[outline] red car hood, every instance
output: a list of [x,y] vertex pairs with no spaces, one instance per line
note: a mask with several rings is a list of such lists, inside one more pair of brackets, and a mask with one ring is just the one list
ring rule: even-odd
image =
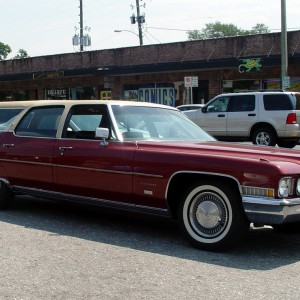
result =
[[177,152],[196,153],[200,153],[203,155],[207,154],[208,155],[225,156],[254,159],[257,160],[264,160],[276,162],[291,162],[295,163],[300,164],[300,151],[284,148],[276,147],[258,146],[250,144],[238,143],[214,142],[193,142],[185,141],[181,143],[179,142],[147,142],[138,142],[137,145],[140,148],[148,148],[149,150],[153,147],[155,151],[171,151],[172,153]]

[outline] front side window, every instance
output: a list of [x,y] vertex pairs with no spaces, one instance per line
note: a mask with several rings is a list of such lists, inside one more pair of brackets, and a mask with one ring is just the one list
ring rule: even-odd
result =
[[106,105],[76,105],[72,107],[69,113],[63,135],[64,138],[81,139],[96,139],[95,133],[97,127],[109,128],[110,132],[110,137],[112,134],[109,117]]
[[62,114],[64,110],[63,106],[53,106],[49,107],[38,107],[30,109],[24,116],[16,128],[15,133],[16,135],[21,136],[44,137],[55,137],[60,119]]
[[229,96],[224,96],[226,97],[220,97],[216,99],[215,100],[208,104],[207,108],[207,112],[226,112],[227,110],[228,105],[229,101]]

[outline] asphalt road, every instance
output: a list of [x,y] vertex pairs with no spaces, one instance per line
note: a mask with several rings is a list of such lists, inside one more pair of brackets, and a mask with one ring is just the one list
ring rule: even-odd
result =
[[59,203],[28,197],[17,197],[12,209],[0,212],[0,241],[1,245],[0,258],[0,299],[148,299],[276,299],[299,299],[300,293],[300,262],[300,234],[281,234],[271,228],[251,229],[247,240],[237,248],[225,253],[214,253],[196,250],[183,239],[175,223],[169,220],[151,217],[133,216],[128,214],[106,211],[96,208],[75,206],[67,203]]

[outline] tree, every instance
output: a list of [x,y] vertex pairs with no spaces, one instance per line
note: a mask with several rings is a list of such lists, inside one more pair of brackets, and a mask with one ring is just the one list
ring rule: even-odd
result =
[[207,23],[203,29],[199,31],[200,30],[192,30],[187,32],[188,34],[188,39],[190,40],[205,39],[215,38],[228,37],[240,35],[255,34],[260,33],[258,34],[266,33],[270,32],[269,28],[266,25],[262,24],[257,24],[250,30],[246,30],[242,29],[231,23],[227,24],[218,21],[214,23]]
[[270,31],[270,30],[267,25],[260,23],[258,23],[254,26],[253,26],[249,33],[250,34],[260,34],[269,33]]
[[9,45],[5,44],[1,42],[0,43],[0,61],[6,59],[9,53],[12,51]]
[[19,49],[18,53],[17,54],[14,58],[15,59],[17,59],[28,58],[29,56],[26,50],[22,49]]

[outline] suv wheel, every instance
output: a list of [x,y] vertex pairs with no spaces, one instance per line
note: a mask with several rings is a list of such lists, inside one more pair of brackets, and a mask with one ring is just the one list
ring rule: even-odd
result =
[[262,127],[255,130],[252,136],[252,143],[255,144],[265,146],[275,146],[276,144],[276,135],[272,129],[268,127]]

